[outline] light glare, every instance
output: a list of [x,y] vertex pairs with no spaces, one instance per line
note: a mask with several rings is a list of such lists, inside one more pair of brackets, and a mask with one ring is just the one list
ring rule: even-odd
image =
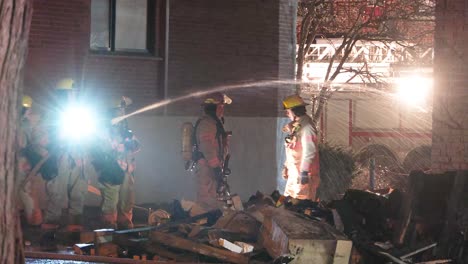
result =
[[90,136],[91,135],[96,132],[96,128],[97,124],[95,119],[91,111],[85,107],[79,106],[71,107],[67,109],[62,113],[61,118],[61,134],[63,138],[74,140],[80,140]]
[[398,95],[400,100],[411,106],[419,107],[426,103],[426,100],[430,90],[432,87],[432,80],[428,78],[424,78],[415,74],[414,76],[405,77],[398,80]]

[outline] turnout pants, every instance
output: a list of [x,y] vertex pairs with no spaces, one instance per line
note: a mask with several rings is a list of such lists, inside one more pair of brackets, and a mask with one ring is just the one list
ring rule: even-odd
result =
[[17,192],[19,200],[22,203],[25,214],[26,220],[29,225],[40,225],[42,222],[42,214],[39,203],[37,190],[41,186],[38,186],[38,180],[36,177],[36,175],[28,180],[28,182],[24,182],[24,181],[32,169],[28,160],[25,157],[21,156],[18,159],[18,165]]
[[196,174],[197,188],[197,201],[204,209],[209,210],[220,208],[221,204],[217,199],[217,194],[216,190],[217,186],[216,180],[213,168],[209,167],[205,159],[203,159],[198,161],[195,173]]
[[113,228],[117,227],[121,229],[133,228],[133,224],[132,220],[133,214],[133,208],[135,204],[134,177],[132,174],[127,172],[124,179],[122,185],[113,185],[106,183],[99,183],[99,187],[102,196],[101,209],[103,222],[108,226]]
[[66,220],[67,224],[81,224],[81,217],[83,213],[84,201],[87,191],[87,179],[85,171],[85,166],[87,172],[91,166],[82,162],[73,162],[71,158],[67,155],[63,155],[59,160],[58,169],[58,175],[53,179],[46,182],[46,191],[48,203],[46,211],[46,215],[45,219],[46,223],[55,224],[61,224],[62,209],[64,208],[68,209],[68,219]]
[[295,165],[288,165],[288,177],[285,189],[284,196],[290,196],[297,199],[306,200],[310,200],[315,201],[317,197],[316,196],[316,192],[318,187],[320,183],[320,177],[317,175],[313,175],[309,177],[309,183],[302,185],[300,182],[301,178],[298,167]]

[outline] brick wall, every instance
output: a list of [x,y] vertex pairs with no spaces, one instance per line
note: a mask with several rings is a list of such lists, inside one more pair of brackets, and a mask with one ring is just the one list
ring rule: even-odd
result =
[[[258,81],[292,78],[294,69],[292,48],[293,39],[287,35],[293,33],[290,24],[294,14],[290,8],[280,10],[280,6],[290,6],[291,0],[251,0],[229,1],[207,0],[171,0],[170,7],[168,97],[172,98],[195,91],[243,83],[254,84]],[[94,96],[100,96],[106,99],[124,94],[133,98],[137,107],[162,99],[164,92],[164,0],[156,3],[156,20],[155,31],[159,56],[149,57],[99,55],[89,52],[90,10],[90,0],[34,0],[34,9],[28,58],[26,67],[25,90],[41,101],[46,102],[48,93],[59,79],[69,77],[75,79],[80,87]],[[258,87],[228,91],[235,103],[227,109],[227,115],[248,116],[275,116],[277,112],[278,84],[265,84]],[[199,109],[200,99],[193,99],[169,106],[169,114],[181,115],[198,113]]]
[[[94,54],[89,51],[90,19],[90,0],[73,0],[69,1],[51,0],[34,0],[34,10],[29,45],[29,54],[26,67],[25,90],[43,102],[48,99],[49,92],[60,78],[73,78],[77,83],[77,87],[94,97],[106,99],[119,97],[124,94],[130,96],[136,101],[136,105],[143,105],[157,100],[160,93],[160,71],[163,59],[156,57],[148,57],[101,55]],[[159,22],[156,22],[155,35],[159,36]]]
[[[221,1],[217,0],[177,0],[171,1],[169,57],[169,97],[175,97],[194,91],[222,88],[243,83],[254,85],[259,81],[270,80],[277,80],[281,78],[293,78],[294,65],[291,63],[294,57],[291,48],[293,41],[292,37],[286,38],[283,26],[289,28],[289,34],[293,33],[291,22],[293,18],[289,11],[279,10],[281,6],[293,1],[257,0]],[[276,116],[278,105],[277,101],[278,93],[278,86],[272,83],[227,92],[233,99],[234,103],[226,109],[227,115],[246,116]],[[198,113],[201,99],[192,99],[176,104],[169,108],[169,112],[180,115]],[[283,19],[279,20],[279,16],[288,16],[289,20]],[[289,72],[284,74],[284,68],[288,68]],[[287,62],[283,65],[285,57],[287,53]]]
[[[291,76],[295,76],[296,54],[296,26],[295,28],[296,22],[295,15],[297,8],[297,1],[280,1],[279,12],[279,60],[278,69],[279,79],[287,81],[291,79]],[[287,83],[278,85],[278,105],[282,106],[282,99],[285,97],[294,93],[296,88],[294,84],[289,84]],[[283,107],[278,107],[278,116],[284,117]]]
[[466,44],[468,40],[468,31],[466,31],[468,24],[468,7],[463,0],[454,0],[452,1],[438,1],[436,9],[435,59],[434,63],[435,81],[433,120],[433,137],[432,160],[432,168],[434,172],[442,172],[456,170],[468,170],[468,66],[467,62],[468,56],[468,47]]
[[66,1],[54,0],[34,0],[33,9],[34,8],[29,41],[29,52],[26,65],[25,87],[25,91],[36,97],[42,98],[46,97],[48,89],[54,86],[57,80],[68,76],[73,78],[79,80],[81,75],[82,67],[88,47],[89,39],[89,1],[83,0]]

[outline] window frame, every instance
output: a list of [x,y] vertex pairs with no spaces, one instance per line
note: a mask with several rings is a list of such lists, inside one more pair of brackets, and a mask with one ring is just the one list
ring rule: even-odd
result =
[[[108,47],[92,48],[89,42],[88,46],[90,53],[95,54],[103,55],[144,56],[157,56],[160,54],[157,54],[158,50],[157,46],[159,45],[156,41],[156,17],[157,15],[156,8],[158,0],[146,0],[147,4],[146,21],[146,49],[125,49],[119,50],[115,48],[116,34],[116,11],[117,13],[116,4],[117,0],[107,0],[109,3],[109,9],[108,26],[109,30]],[[92,32],[90,27],[90,37]],[[92,18],[90,15],[90,21]]]

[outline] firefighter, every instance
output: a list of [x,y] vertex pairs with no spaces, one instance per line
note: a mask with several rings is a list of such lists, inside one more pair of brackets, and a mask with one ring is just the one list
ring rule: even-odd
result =
[[[62,138],[68,136],[59,134],[58,112],[74,102],[75,98],[74,83],[73,79],[62,79],[57,85],[54,94],[55,106],[49,114],[48,124],[49,128],[48,134],[49,146],[49,157],[47,161],[41,169],[41,173],[46,182],[47,207],[45,214],[45,224],[43,224],[43,229],[56,229],[61,226],[65,226],[68,231],[82,230],[82,219],[85,195],[87,194],[88,178],[95,173],[84,148]],[[62,209],[65,209],[66,215],[62,219]]]
[[224,108],[226,104],[231,104],[232,100],[223,93],[217,92],[207,96],[203,103],[204,114],[197,122],[194,127],[195,143],[195,150],[194,154],[197,165],[195,170],[197,181],[197,199],[199,204],[207,210],[220,207],[221,205],[217,198],[217,193],[221,191],[222,173],[222,169],[228,149],[228,144],[227,140],[228,136],[224,128]]
[[303,200],[310,200],[314,201],[317,199],[316,194],[317,189],[320,183],[319,168],[319,160],[317,134],[312,121],[311,117],[306,114],[306,104],[300,96],[296,95],[292,95],[285,98],[282,103],[287,115],[291,122],[284,127],[283,131],[288,133],[285,141],[286,159],[283,170],[283,178],[287,179],[284,195]]
[[31,111],[33,101],[31,97],[25,94],[22,99],[21,121],[20,132],[18,139],[19,149],[18,161],[17,165],[18,177],[17,181],[18,195],[23,207],[27,224],[34,226],[39,226],[42,222],[42,213],[39,204],[37,191],[40,187],[34,175],[30,175],[36,164],[40,162],[42,156],[46,154],[45,146],[40,144],[42,143],[36,140],[39,133],[38,116],[33,114]]
[[[101,208],[102,214],[102,220],[107,227],[123,229],[133,228],[133,208],[135,204],[134,176],[135,166],[135,154],[140,151],[141,147],[139,142],[128,127],[127,120],[123,120],[117,124],[110,127],[108,139],[109,141],[109,150],[104,151],[110,154],[110,158],[117,162],[115,164],[110,161],[101,161],[106,164],[98,165],[99,161],[95,164],[99,177],[99,186],[102,196]],[[118,102],[115,108],[111,109],[112,117],[120,116],[125,114],[125,109],[132,101],[127,97],[123,97]]]

